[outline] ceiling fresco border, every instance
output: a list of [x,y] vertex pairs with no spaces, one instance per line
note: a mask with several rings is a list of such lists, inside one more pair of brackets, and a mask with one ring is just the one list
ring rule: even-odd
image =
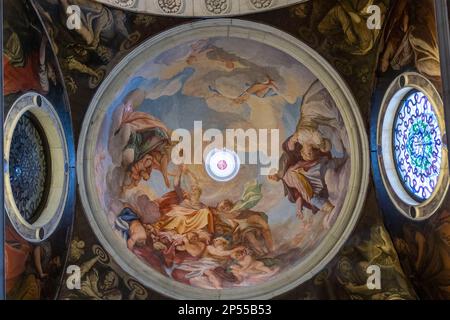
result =
[[[370,168],[368,140],[364,123],[358,111],[358,106],[345,82],[327,62],[312,49],[302,42],[277,29],[260,24],[241,20],[222,19],[218,20],[208,20],[179,26],[150,39],[144,43],[119,63],[102,84],[92,101],[84,121],[78,148],[78,178],[81,199],[89,221],[101,243],[125,271],[145,285],[163,294],[176,298],[231,299],[272,298],[290,290],[311,278],[325,267],[338,252],[353,231],[363,207],[369,183],[369,174]],[[354,166],[349,184],[351,186],[342,215],[310,259],[299,264],[279,277],[258,286],[236,290],[228,290],[207,291],[171,281],[159,274],[149,274],[148,267],[127,249],[115,235],[106,231],[110,226],[95,195],[95,183],[91,178],[93,174],[92,162],[95,145],[93,137],[99,129],[100,118],[97,107],[104,109],[114,97],[105,96],[106,89],[116,91],[118,78],[129,77],[128,72],[119,73],[126,67],[131,68],[136,57],[141,55],[148,56],[148,48],[156,46],[158,51],[180,39],[197,38],[202,35],[213,36],[223,35],[262,41],[278,48],[301,62],[317,76],[322,82],[338,105],[348,129],[352,148],[352,162]]]
[[308,0],[95,0],[96,2],[126,10],[157,15],[184,17],[223,17],[236,16],[261,12],[277,9],[292,5],[310,1]]

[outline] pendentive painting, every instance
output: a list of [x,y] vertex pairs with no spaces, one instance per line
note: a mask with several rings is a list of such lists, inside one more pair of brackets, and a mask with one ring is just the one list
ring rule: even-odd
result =
[[302,262],[317,248],[333,227],[342,210],[349,186],[351,169],[349,138],[343,119],[331,95],[314,74],[298,61],[280,50],[254,40],[229,37],[212,37],[178,44],[141,64],[115,94],[113,103],[108,106],[96,143],[95,162],[95,183],[99,200],[111,227],[124,245],[154,271],[179,282],[202,289],[224,289],[254,286],[272,279]]

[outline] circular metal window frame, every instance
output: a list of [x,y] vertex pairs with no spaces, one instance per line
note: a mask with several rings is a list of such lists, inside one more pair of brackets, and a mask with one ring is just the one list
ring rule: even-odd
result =
[[[387,90],[383,99],[379,112],[377,126],[377,149],[378,163],[383,184],[390,199],[396,208],[403,216],[416,221],[420,221],[430,218],[441,206],[447,193],[449,185],[448,164],[448,149],[446,143],[446,134],[443,102],[438,91],[430,81],[420,74],[413,72],[407,72],[397,77],[391,84]],[[418,91],[423,93],[429,100],[437,117],[442,138],[443,143],[442,152],[442,158],[439,178],[434,191],[428,199],[422,201],[413,196],[405,187],[399,176],[395,159],[393,137],[395,120],[405,98],[409,96],[412,91]]]
[[[42,197],[39,202],[38,206],[32,216],[27,218],[21,211],[22,216],[28,223],[32,224],[37,221],[46,205],[47,200],[51,183],[51,163],[50,148],[46,137],[45,132],[35,115],[29,111],[25,111],[18,120],[18,124],[23,118],[28,118],[29,123],[35,128],[32,128],[36,131],[42,144],[41,145],[43,149],[43,154],[45,161],[46,170],[44,177],[44,188],[43,192]],[[14,130],[12,140],[13,141],[16,136],[17,132],[17,124]],[[10,160],[9,165],[10,163],[9,169],[10,177],[11,179],[11,172],[13,172]]]
[[[308,280],[321,271],[333,259],[349,237],[358,220],[365,202],[369,184],[370,168],[369,146],[367,132],[357,104],[345,82],[331,65],[315,51],[304,43],[282,31],[259,23],[232,19],[217,19],[196,22],[173,28],[146,41],[122,60],[103,82],[92,100],[84,119],[78,147],[77,160],[77,171],[80,195],[87,218],[100,242],[126,272],[148,287],[170,297],[180,299],[269,299],[289,291]],[[115,234],[101,205],[96,192],[94,159],[96,152],[96,138],[103,123],[103,117],[115,98],[115,93],[120,91],[122,85],[129,77],[131,72],[140,66],[144,60],[154,57],[171,48],[177,43],[184,43],[206,37],[229,37],[255,40],[276,48],[300,62],[317,77],[328,91],[339,108],[349,135],[351,170],[348,193],[338,219],[315,250],[304,260],[270,280],[258,285],[234,289],[212,290],[198,288],[172,280],[152,269],[127,248],[126,244]]]
[[[50,237],[57,228],[63,215],[68,193],[69,184],[68,169],[68,150],[67,143],[63,127],[56,110],[46,98],[39,94],[34,92],[29,92],[19,97],[13,104],[5,119],[4,128],[4,175],[5,197],[5,210],[12,225],[19,235],[29,242],[36,243],[42,242]],[[49,175],[50,186],[48,191],[47,198],[41,200],[45,202],[45,206],[42,210],[38,219],[31,224],[26,221],[16,206],[10,183],[10,178],[9,159],[12,139],[18,120],[27,112],[31,113],[36,119],[43,131],[49,147],[49,154],[51,165]]]

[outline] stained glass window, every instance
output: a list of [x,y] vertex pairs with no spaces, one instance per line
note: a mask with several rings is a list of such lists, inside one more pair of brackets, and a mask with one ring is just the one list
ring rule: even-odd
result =
[[403,185],[407,192],[415,199],[422,202],[430,198],[436,187],[439,178],[442,158],[442,137],[436,112],[428,97],[419,91],[412,91],[404,99],[399,107],[394,123],[393,147],[395,162],[398,174]]
[[29,223],[35,222],[39,216],[40,212],[45,204],[46,190],[48,187],[48,177],[50,161],[49,162],[47,142],[43,133],[39,126],[38,122],[30,112],[26,112],[19,120],[14,130],[12,138],[9,161],[10,161],[9,167],[11,188],[17,208],[24,219]]

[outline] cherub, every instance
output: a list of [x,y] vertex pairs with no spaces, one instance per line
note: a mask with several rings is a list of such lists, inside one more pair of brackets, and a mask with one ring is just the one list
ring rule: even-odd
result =
[[146,245],[147,237],[147,233],[145,228],[142,223],[138,220],[134,220],[130,222],[129,227],[129,237],[127,241],[127,246],[131,251],[135,246],[139,247],[142,247]]
[[255,96],[259,98],[265,98],[269,96],[273,96],[278,95],[279,89],[274,80],[267,76],[267,80],[263,82],[257,82],[251,85],[238,97],[232,100],[236,104],[242,104],[248,101],[251,96]]
[[266,266],[265,266],[263,262],[255,260],[249,253],[247,248],[243,247],[240,247],[231,254],[231,256],[237,263],[231,266],[231,271],[234,276],[241,282],[249,275],[262,274],[269,274],[277,271],[279,269],[277,268],[273,270]]
[[237,248],[230,250],[226,249],[229,245],[229,241],[226,239],[222,237],[218,237],[213,240],[211,245],[208,245],[206,248],[205,256],[214,258],[218,260],[228,260],[228,258],[239,248]]
[[216,267],[218,267],[223,263],[227,263],[233,254],[235,252],[242,249],[244,247],[239,247],[229,250],[227,248],[229,245],[229,241],[222,237],[216,237],[212,242],[212,244],[207,246],[203,258],[215,261],[216,265],[214,267],[206,268],[203,273],[208,279],[215,288],[220,289],[222,288],[222,280],[216,272]]
[[210,241],[210,235],[206,232],[199,231],[197,232],[191,232],[185,235],[182,240],[182,244],[175,247],[179,251],[184,251],[188,253],[193,257],[198,257],[202,255],[206,249],[207,245]]

